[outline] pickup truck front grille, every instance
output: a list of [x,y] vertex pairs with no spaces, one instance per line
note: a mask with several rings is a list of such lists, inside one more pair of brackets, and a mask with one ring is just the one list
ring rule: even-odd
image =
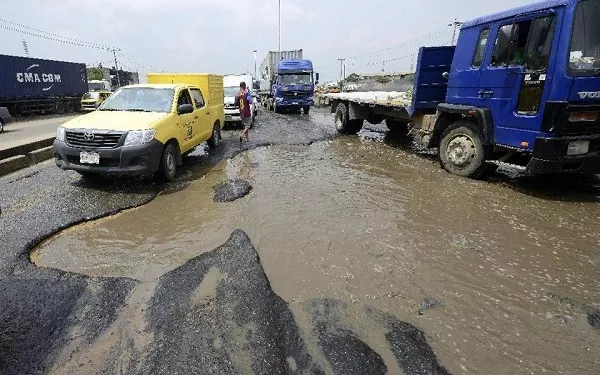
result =
[[125,133],[123,132],[113,132],[107,133],[79,131],[66,131],[66,143],[71,146],[81,148],[115,148],[120,144],[121,140]]

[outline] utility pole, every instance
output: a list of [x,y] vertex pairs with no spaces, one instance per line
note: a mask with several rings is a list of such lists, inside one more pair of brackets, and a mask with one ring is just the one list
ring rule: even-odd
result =
[[344,64],[345,58],[340,58],[338,59],[340,62],[340,79],[343,80],[345,79]]
[[23,39],[22,42],[24,50],[25,53],[28,58],[30,56],[29,53],[28,45],[25,39]]
[[453,33],[451,45],[455,46],[457,33],[458,28],[462,25],[462,22],[459,22],[455,17],[455,20],[447,26],[453,26]]
[[281,52],[281,0],[278,0],[278,4],[279,10],[278,8],[279,16],[279,21],[278,25],[279,33],[279,47],[278,51]]
[[110,51],[112,51],[115,63],[115,70],[117,77],[118,86],[121,87],[121,83],[120,78],[119,71],[116,54],[117,51],[120,51],[120,49],[116,49],[114,48]]

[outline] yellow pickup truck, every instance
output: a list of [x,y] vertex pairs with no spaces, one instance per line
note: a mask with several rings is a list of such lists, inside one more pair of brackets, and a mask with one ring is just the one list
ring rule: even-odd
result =
[[175,178],[178,165],[182,164],[182,156],[206,141],[212,150],[218,146],[224,121],[223,76],[207,74],[148,74],[148,83],[122,87],[115,92],[95,111],[71,120],[58,127],[54,147],[55,162],[62,170],[74,170],[84,176],[100,174],[118,174],[141,175],[156,173],[162,180],[170,181]]

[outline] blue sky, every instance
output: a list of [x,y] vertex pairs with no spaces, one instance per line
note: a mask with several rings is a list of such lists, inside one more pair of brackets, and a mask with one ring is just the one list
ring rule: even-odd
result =
[[[3,0],[0,18],[44,31],[47,37],[56,38],[48,33],[122,49],[118,57],[124,67],[143,73],[152,70],[183,72],[252,73],[254,69],[253,50],[257,50],[258,65],[268,50],[276,50],[278,46],[278,0],[182,0],[175,2],[164,0]],[[302,48],[306,58],[312,59],[324,79],[336,79],[339,75],[339,58],[347,57],[347,72],[399,71],[408,69],[419,44],[432,45],[451,42],[453,28],[446,26],[456,18],[463,21],[516,6],[533,3],[525,0],[422,0],[418,2],[401,0],[282,0],[282,49]],[[103,50],[62,43],[0,28],[0,54],[25,55],[22,42],[25,38],[32,57],[110,65],[113,53]],[[0,25],[22,29],[0,21]],[[414,40],[422,36],[420,43]]]

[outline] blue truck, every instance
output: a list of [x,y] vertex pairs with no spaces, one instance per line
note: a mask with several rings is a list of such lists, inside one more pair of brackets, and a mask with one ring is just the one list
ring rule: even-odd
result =
[[342,133],[356,133],[362,128],[364,120],[377,125],[385,120],[389,129],[409,133],[424,148],[437,148],[442,167],[449,172],[463,177],[478,178],[501,165],[507,164],[520,169],[527,175],[566,173],[600,174],[600,21],[600,0],[547,0],[465,22],[462,26],[456,46],[422,47],[419,51],[412,93],[394,97],[381,92],[328,94],[337,130]]
[[302,59],[302,50],[296,50],[276,52],[269,52],[261,65],[260,70],[262,75],[260,97],[262,105],[269,110],[278,113],[285,112],[300,113],[302,110],[307,115],[314,104],[314,97],[315,85],[318,84],[319,74],[314,72],[312,61],[307,59]]

